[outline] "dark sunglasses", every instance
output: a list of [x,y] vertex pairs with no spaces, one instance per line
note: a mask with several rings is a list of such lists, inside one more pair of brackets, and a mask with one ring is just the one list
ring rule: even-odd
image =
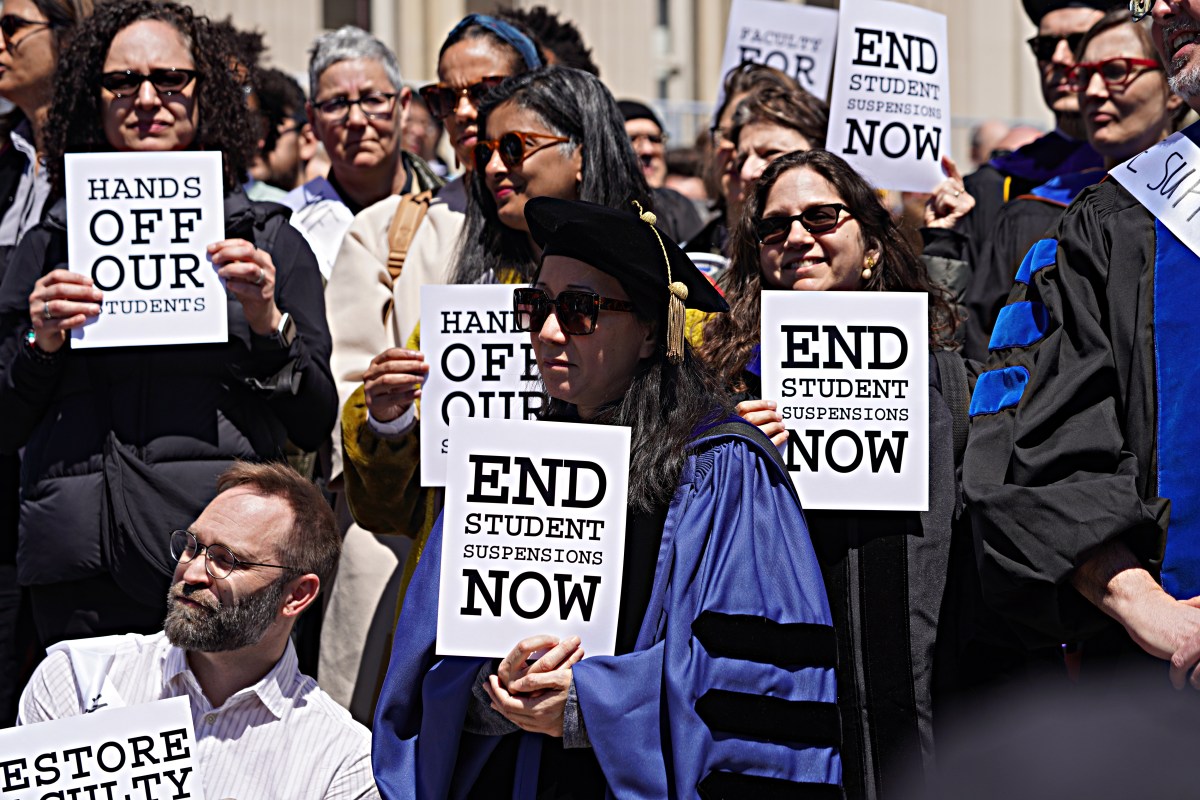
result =
[[435,117],[441,119],[453,113],[457,106],[460,98],[465,95],[472,106],[477,108],[487,93],[504,81],[504,76],[487,76],[477,82],[458,89],[445,84],[430,84],[420,88],[419,92],[430,112]]
[[562,331],[573,336],[594,334],[599,311],[604,310],[631,312],[636,309],[631,302],[602,297],[594,292],[574,290],[560,292],[553,300],[543,289],[529,288],[514,289],[514,300],[515,326],[517,331],[534,332],[540,331],[553,309]]
[[144,74],[130,70],[102,73],[99,84],[118,98],[135,95],[145,81],[149,81],[158,93],[169,96],[182,91],[200,76],[196,70],[159,68],[150,70],[150,74]]
[[1065,39],[1071,52],[1075,53],[1085,34],[1084,31],[1063,36],[1047,35],[1038,35],[1026,40],[1035,57],[1040,61],[1051,61],[1060,41]]
[[1139,75],[1146,71],[1162,70],[1163,66],[1153,59],[1124,57],[1117,57],[1094,62],[1080,62],[1070,69],[1067,74],[1068,81],[1075,91],[1084,91],[1094,75],[1099,74],[1107,89],[1112,90],[1125,88]]
[[45,27],[51,29],[55,27],[55,23],[48,21],[41,21],[29,20],[14,14],[5,14],[0,17],[0,33],[6,41],[11,44],[16,33],[25,28],[30,27]]
[[[852,217],[848,207],[842,204],[832,203],[811,206],[798,215],[769,217],[759,220],[754,227],[759,243],[763,245],[771,245],[780,243],[786,240],[794,222],[799,222],[804,229],[811,234],[823,234],[833,231],[843,221]],[[848,215],[842,218],[843,210]]]
[[[508,169],[514,169],[535,152],[556,143],[569,142],[570,138],[541,132],[513,131],[504,134],[495,140],[478,140],[474,148],[475,166],[480,175],[485,171],[494,151],[498,151],[502,162]],[[536,140],[545,140],[539,144],[531,143]]]

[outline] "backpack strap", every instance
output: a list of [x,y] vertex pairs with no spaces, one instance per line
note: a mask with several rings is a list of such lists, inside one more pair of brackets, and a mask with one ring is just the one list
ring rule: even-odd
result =
[[946,350],[934,350],[933,354],[939,370],[942,395],[951,413],[952,420],[954,460],[956,466],[961,465],[967,442],[969,430],[969,410],[970,394],[966,368],[962,357],[957,352]]
[[435,191],[430,189],[417,193],[411,193],[402,196],[393,217],[388,230],[388,238],[389,250],[387,267],[393,283],[401,274],[412,242],[420,225],[427,213]]

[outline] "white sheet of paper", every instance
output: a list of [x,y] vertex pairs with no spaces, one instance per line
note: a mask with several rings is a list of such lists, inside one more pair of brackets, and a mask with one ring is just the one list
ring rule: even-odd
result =
[[831,100],[827,148],[847,161],[877,188],[928,193],[944,178],[940,165],[941,156],[950,153],[951,117],[946,15],[902,3],[885,0],[842,0]]
[[790,433],[784,461],[806,509],[892,510],[919,511],[928,510],[928,296],[924,293],[767,291],[762,296],[761,359],[763,398],[775,401]]
[[833,69],[838,13],[832,9],[767,0],[733,0],[730,10],[719,80],[732,68],[746,61],[773,67],[796,79],[803,88],[822,99],[827,99],[831,73]]
[[1200,212],[1200,147],[1181,130],[1113,169],[1110,174],[1171,231],[1186,246],[1194,253],[1200,254],[1200,225],[1195,221]]
[[546,633],[562,639],[579,634],[586,655],[609,655],[614,653],[621,588],[629,469],[630,430],[624,427],[573,423],[486,420],[454,417],[451,422],[449,475],[443,519],[437,645],[438,655],[505,657],[521,639]]
[[218,152],[66,154],[65,161],[68,231],[68,269],[92,277],[104,294],[101,315],[73,332],[73,348],[213,343],[227,341],[227,294],[205,250],[209,244],[225,239],[222,155]]
[[199,753],[187,697],[177,697],[134,706],[102,709],[92,713],[25,726],[0,730],[0,796],[7,798],[102,798],[185,797],[195,800],[204,800],[203,782],[198,772]]
[[527,332],[514,332],[512,308],[513,285],[427,285],[421,287],[421,349],[431,367],[421,395],[421,482],[423,486],[445,486],[446,480],[450,417],[462,416],[496,419],[532,419],[542,407],[542,394],[538,384],[540,377]]

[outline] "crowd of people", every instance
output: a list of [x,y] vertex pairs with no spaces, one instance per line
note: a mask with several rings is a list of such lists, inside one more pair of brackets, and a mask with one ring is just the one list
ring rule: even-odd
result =
[[[947,719],[973,713],[991,693],[1041,686],[1063,696],[1119,672],[1200,689],[1200,503],[1188,469],[1200,432],[1186,413],[1197,384],[1189,357],[1196,260],[1177,216],[1155,214],[1110,171],[1174,135],[1200,144],[1188,113],[1200,110],[1200,0],[1023,0],[1053,132],[977,130],[978,167],[964,176],[952,160],[915,215],[825,147],[830,107],[777,69],[747,62],[726,73],[710,128],[692,146],[671,148],[664,121],[647,101],[613,98],[576,27],[543,7],[468,14],[444,36],[431,85],[406,85],[394,52],[367,31],[345,26],[312,42],[306,87],[264,61],[263,35],[209,19],[172,0],[5,0],[0,22],[0,94],[13,108],[0,122],[0,691],[0,725],[29,724],[183,695],[191,704],[203,790],[210,797],[975,797],[970,774],[946,768]],[[516,638],[502,659],[439,656],[437,622],[445,489],[421,485],[421,395],[430,365],[421,349],[421,287],[511,283],[514,324],[528,336],[541,381],[542,420],[628,427],[632,444],[615,654],[587,656],[580,636]],[[789,427],[761,375],[763,291],[910,292],[928,298],[928,511],[804,510],[783,458]],[[84,273],[68,269],[68,154],[219,151],[226,237],[206,249],[227,296],[228,340],[200,345],[72,348],[72,334],[101,315],[106,294]],[[1123,796],[1112,783],[1087,788],[1092,797]]]

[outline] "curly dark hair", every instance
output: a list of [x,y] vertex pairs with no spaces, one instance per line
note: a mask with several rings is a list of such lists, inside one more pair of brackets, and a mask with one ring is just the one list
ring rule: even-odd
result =
[[189,44],[198,76],[194,95],[200,118],[193,149],[223,152],[224,191],[231,192],[243,183],[256,142],[240,83],[230,69],[233,59],[225,37],[215,32],[209,18],[195,14],[188,6],[166,0],[127,0],[99,4],[92,15],[78,25],[73,39],[59,57],[55,92],[46,129],[47,162],[53,190],[60,195],[64,192],[64,154],[71,152],[108,152],[113,150],[103,130],[99,80],[113,39],[123,29],[141,20],[158,20],[174,26]]
[[538,5],[530,8],[509,8],[498,10],[496,16],[509,22],[517,24],[529,32],[540,48],[553,54],[553,64],[579,69],[600,78],[600,72],[592,57],[592,50],[586,46],[580,32],[573,22],[562,20],[558,14],[543,5]]
[[767,166],[747,201],[731,235],[731,264],[720,284],[731,309],[727,314],[714,315],[706,324],[700,354],[734,392],[746,391],[742,375],[760,338],[762,278],[759,256],[760,248],[755,230],[775,183],[788,171],[804,168],[812,170],[831,184],[860,226],[864,249],[878,249],[881,256],[870,277],[859,289],[865,291],[922,291],[929,295],[930,348],[953,348],[953,333],[959,321],[945,291],[931,281],[924,263],[899,228],[895,220],[880,201],[877,191],[840,157],[823,149],[787,153]]

